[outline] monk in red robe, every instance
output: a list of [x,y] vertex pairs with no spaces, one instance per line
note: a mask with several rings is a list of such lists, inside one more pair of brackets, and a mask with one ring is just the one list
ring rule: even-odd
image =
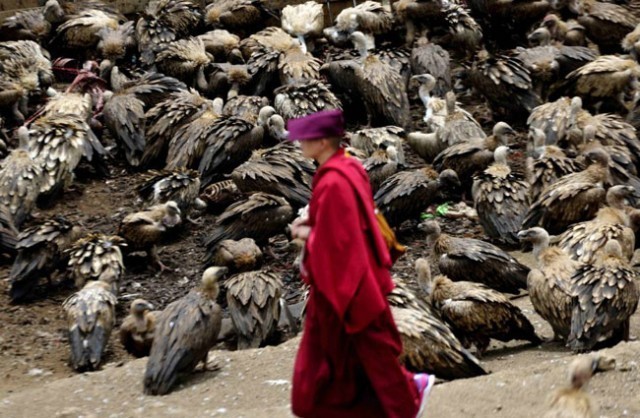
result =
[[346,154],[340,147],[343,130],[342,112],[337,110],[320,112],[288,122],[290,139],[299,140],[304,155],[317,161],[320,165],[313,179],[313,191],[307,218],[298,218],[292,225],[292,236],[306,241],[300,275],[310,287],[303,333],[294,369],[292,396],[292,410],[297,416],[330,418],[353,417],[378,417],[411,418],[418,416],[433,382],[433,376],[409,373],[398,362],[403,347],[386,298],[394,286],[389,271],[392,263],[387,245],[380,232],[375,212],[368,176],[359,162]]

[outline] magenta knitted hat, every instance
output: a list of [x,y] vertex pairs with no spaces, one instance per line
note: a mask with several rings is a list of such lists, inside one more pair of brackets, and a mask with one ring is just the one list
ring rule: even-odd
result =
[[289,120],[287,124],[287,128],[289,132],[289,139],[293,141],[311,140],[316,139],[332,137],[342,137],[344,134],[344,123],[343,112],[338,109],[317,112],[303,117]]

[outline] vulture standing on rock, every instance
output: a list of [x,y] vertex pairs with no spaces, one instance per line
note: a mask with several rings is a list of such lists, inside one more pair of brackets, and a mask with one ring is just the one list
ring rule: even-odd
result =
[[615,344],[620,341],[629,341],[629,317],[636,311],[640,295],[637,274],[628,261],[624,258],[620,244],[614,240],[610,240],[593,263],[588,263],[580,267],[573,276],[573,309],[571,325],[571,332],[568,339],[568,345],[574,352],[582,352],[591,350],[599,343],[608,343]]
[[101,281],[90,281],[80,290],[64,301],[63,306],[67,319],[69,335],[69,343],[71,347],[71,364],[76,371],[93,370],[98,369],[116,319],[115,310],[117,303],[117,297],[111,292],[109,283]]
[[87,281],[98,280],[109,284],[113,294],[117,296],[119,291],[120,282],[125,270],[120,246],[126,246],[124,239],[118,236],[106,236],[102,234],[91,234],[73,243],[72,247],[68,249],[69,257],[68,267],[75,282],[75,286],[79,289],[83,288]]
[[543,341],[536,334],[533,326],[517,306],[512,304],[505,295],[482,284],[465,281],[453,281],[444,275],[440,275],[429,279],[429,291],[431,303],[465,346],[475,345],[479,356],[483,355],[489,345],[490,339],[496,339],[506,342],[516,339],[529,341],[534,344],[539,344]]
[[518,244],[517,234],[520,230],[524,216],[529,206],[529,183],[524,179],[524,174],[512,171],[508,164],[507,159],[508,147],[500,146],[495,151],[495,163],[481,173],[476,174],[474,178],[472,194],[480,222],[485,232],[490,238],[500,240],[512,245]]
[[571,225],[567,230],[557,238],[558,246],[564,249],[573,259],[583,262],[593,262],[608,240],[615,240],[620,243],[624,256],[627,260],[631,260],[635,247],[635,234],[628,215],[625,210],[628,205],[626,200],[635,194],[635,189],[629,186],[613,186],[607,192],[606,197],[607,205],[598,211],[595,218],[591,220]]
[[214,253],[219,243],[227,239],[240,239],[246,237],[252,238],[260,245],[266,243],[270,237],[283,232],[285,228],[292,219],[294,215],[293,209],[284,198],[260,192],[256,192],[245,199],[237,202],[227,208],[224,213],[215,220],[215,227],[206,243],[208,249],[205,263],[210,264]]
[[460,187],[460,183],[456,173],[452,170],[444,170],[439,174],[429,166],[419,169],[398,172],[383,182],[374,197],[375,203],[391,226],[397,227],[405,220],[417,218],[429,205],[438,202],[446,201],[448,196],[453,196]]
[[427,221],[421,226],[427,235],[427,241],[433,253],[434,260],[438,265],[440,272],[453,280],[458,281],[472,280],[490,287],[498,291],[517,294],[520,289],[525,289],[529,268],[519,262],[510,255],[497,247],[488,243],[476,239],[455,237],[442,233],[439,224],[435,221]]
[[571,280],[580,263],[572,259],[561,248],[549,246],[549,235],[543,228],[535,227],[530,229],[521,231],[518,236],[522,241],[531,243],[533,247],[533,252],[538,267],[531,270],[527,279],[527,286],[533,307],[538,314],[550,324],[554,332],[554,341],[565,341],[570,333],[572,310]]
[[157,245],[166,232],[182,223],[181,212],[176,202],[169,201],[163,204],[153,206],[145,210],[135,213],[127,215],[122,221],[119,228],[118,234],[126,240],[127,244],[127,248],[129,252],[142,251],[146,251],[150,259],[150,261],[159,267],[161,272],[168,269],[160,260],[157,251]]
[[42,278],[46,278],[50,282],[55,271],[66,267],[68,258],[67,250],[80,235],[80,228],[74,226],[63,217],[59,216],[51,219],[39,225],[25,229],[18,235],[16,247],[18,253],[14,261],[9,274],[10,284],[9,296],[13,302],[21,300],[31,292]]
[[283,284],[281,280],[275,273],[267,271],[251,271],[240,273],[226,280],[225,285],[227,291],[226,296],[230,314],[238,337],[237,349],[258,348],[261,344],[268,340],[276,330],[280,316],[280,301],[283,291]]
[[160,312],[158,311],[153,311],[153,305],[143,299],[136,299],[130,303],[129,315],[123,321],[120,327],[119,332],[120,341],[127,352],[138,358],[148,356],[151,349],[154,337],[156,323]]
[[605,185],[610,179],[609,167],[610,157],[603,149],[599,148],[588,152],[585,156],[589,166],[583,171],[566,175],[544,189],[539,197],[531,206],[523,222],[523,228],[529,228],[539,225],[546,229],[550,234],[556,234],[564,232],[568,226],[574,223],[590,219],[595,216],[601,203],[605,197]]
[[210,267],[203,273],[201,286],[190,291],[186,296],[171,303],[159,315],[143,381],[145,394],[152,395],[163,395],[169,393],[180,374],[189,373],[193,371],[199,362],[203,361],[203,369],[206,370],[208,352],[216,343],[221,326],[222,315],[221,308],[216,302],[219,292],[219,280],[226,274],[227,269],[223,267]]
[[[403,353],[399,359],[412,371],[434,373],[438,378],[449,379],[468,378],[487,374],[476,358],[466,349],[462,345],[449,328],[432,310],[425,300],[418,298],[400,279],[394,279],[396,286],[388,296],[392,313],[403,342]],[[428,279],[430,272],[425,270],[430,266],[423,260],[417,260],[416,269],[419,284],[428,286]]]

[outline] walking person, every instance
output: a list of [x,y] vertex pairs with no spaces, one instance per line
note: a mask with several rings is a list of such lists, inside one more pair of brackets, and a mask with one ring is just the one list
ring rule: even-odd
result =
[[310,287],[302,338],[295,362],[292,393],[292,412],[301,417],[339,418],[344,417],[378,417],[413,418],[420,415],[435,376],[409,373],[397,361],[403,347],[386,298],[393,286],[389,271],[392,263],[387,243],[380,230],[375,212],[369,180],[361,164],[344,152],[340,145],[344,132],[342,111],[334,110],[319,112],[302,118],[290,120],[288,126],[290,138],[299,141],[304,155],[317,161],[319,166],[314,178],[308,218],[295,220],[291,227],[293,237],[306,241],[300,275]]

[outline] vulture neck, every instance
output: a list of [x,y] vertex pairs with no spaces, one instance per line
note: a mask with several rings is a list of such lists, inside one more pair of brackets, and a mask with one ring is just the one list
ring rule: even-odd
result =
[[540,261],[540,257],[543,251],[545,251],[549,246],[549,240],[550,240],[549,236],[545,236],[547,237],[542,237],[537,241],[533,243],[533,254],[536,261],[538,262]]
[[431,99],[430,96],[430,91],[426,85],[421,85],[419,89],[419,96],[425,108],[425,112],[424,121],[427,122],[430,120],[433,114],[433,109],[429,105]]
[[207,91],[209,86],[204,73],[204,69],[201,65],[197,72],[196,79],[196,84],[201,91],[205,92]]
[[297,39],[300,44],[301,50],[303,54],[306,54],[308,50],[305,40],[303,35],[299,35],[298,34]]

